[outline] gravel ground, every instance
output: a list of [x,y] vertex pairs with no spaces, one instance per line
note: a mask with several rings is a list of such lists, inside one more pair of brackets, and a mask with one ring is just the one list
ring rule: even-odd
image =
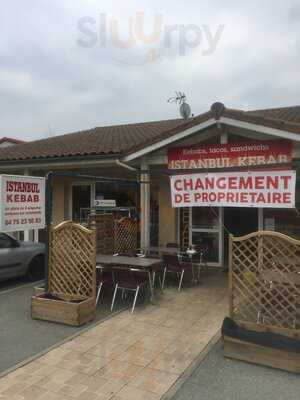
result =
[[[35,283],[18,286],[22,282],[17,282],[16,287],[5,290],[4,286],[0,287],[0,374],[17,364],[43,351],[65,339],[87,328],[88,324],[78,328],[44,321],[32,320],[30,315],[31,309],[31,297],[33,294],[33,287],[37,284]],[[103,301],[98,306],[95,320],[91,323],[104,319],[110,315],[110,301],[105,302]],[[115,311],[126,305],[123,303],[116,304]],[[11,284],[7,284],[8,289]]]
[[300,376],[295,374],[233,360],[225,359],[223,356],[221,340],[219,341],[208,354],[193,372],[172,398],[172,400],[300,400]]

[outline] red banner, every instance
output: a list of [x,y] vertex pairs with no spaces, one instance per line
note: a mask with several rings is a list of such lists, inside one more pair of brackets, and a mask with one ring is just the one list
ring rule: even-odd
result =
[[260,165],[264,166],[282,164],[289,164],[292,160],[292,142],[286,141],[259,141],[255,142],[247,142],[223,144],[204,144],[196,146],[183,148],[170,148],[168,151],[168,169],[200,169],[219,168],[240,167],[255,166]]

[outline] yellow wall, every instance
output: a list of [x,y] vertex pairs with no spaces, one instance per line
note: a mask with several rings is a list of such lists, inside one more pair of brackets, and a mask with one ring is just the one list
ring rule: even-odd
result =
[[65,206],[64,185],[64,179],[61,177],[54,177],[53,180],[52,204],[52,208],[53,224],[56,225],[64,220],[65,210]]
[[159,246],[165,246],[169,242],[177,242],[177,219],[176,217],[177,213],[176,209],[171,207],[170,184],[168,179],[161,181],[159,187]]

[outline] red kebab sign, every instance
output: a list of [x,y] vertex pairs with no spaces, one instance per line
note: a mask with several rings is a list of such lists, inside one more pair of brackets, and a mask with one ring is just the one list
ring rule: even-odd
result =
[[292,142],[284,141],[262,141],[258,142],[247,142],[223,144],[209,144],[201,145],[185,148],[170,148],[168,151],[168,169],[184,169],[182,170],[197,169],[228,168],[233,167],[243,167],[259,165],[270,166],[276,164],[287,164],[291,162],[292,156]]
[[34,229],[43,229],[45,226],[45,179],[40,177],[22,176],[0,175],[0,185],[1,195],[0,212],[0,231],[5,232],[13,232]]
[[171,176],[171,187],[172,207],[178,207],[212,206],[227,207],[290,208],[295,208],[295,197],[296,171],[289,170],[283,171],[255,171],[196,174]]

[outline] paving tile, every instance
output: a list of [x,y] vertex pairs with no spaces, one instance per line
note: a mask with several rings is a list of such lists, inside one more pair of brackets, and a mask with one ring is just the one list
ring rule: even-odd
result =
[[[64,373],[67,376],[72,377],[72,374],[76,373],[83,373],[87,375],[92,375],[95,373],[110,361],[105,358],[94,355],[93,354],[85,353],[82,354],[74,352],[74,355],[70,354],[69,358],[59,361],[57,365],[58,369],[51,375],[58,375],[63,374],[63,371],[69,371]],[[68,355],[64,356],[68,357]]]
[[156,350],[161,351],[166,347],[172,342],[172,338],[164,336],[160,336],[159,335],[155,336],[146,336],[136,343],[137,346],[147,349],[151,350],[156,351]]
[[60,389],[64,384],[63,382],[57,382],[56,380],[52,379],[49,377],[42,377],[40,381],[36,382],[36,384],[35,385],[41,388],[46,391],[55,392],[53,393],[58,393]]
[[100,357],[107,360],[112,360],[116,358],[124,352],[131,346],[127,344],[117,344],[113,343],[104,343],[96,346],[90,349],[87,354]]
[[[24,372],[17,375],[13,378],[10,381],[10,382],[14,381],[15,382],[22,382],[24,386],[29,385],[27,386],[32,385],[39,381],[41,378],[41,376],[36,375],[32,375]],[[2,381],[1,380],[0,387],[0,389],[3,385]],[[23,370],[21,369],[20,369],[21,371]],[[8,383],[7,385],[9,386]],[[8,382],[9,384],[9,380]]]
[[82,336],[78,336],[78,337],[69,342],[64,344],[64,347],[77,352],[85,352],[99,343],[99,339],[95,337],[91,338]]
[[150,349],[150,350],[143,347],[138,344],[134,345],[127,349],[127,350],[117,357],[117,360],[123,361],[137,365],[142,366],[146,366],[159,354],[160,350],[154,350]]
[[[95,375],[91,376],[87,376],[86,374],[82,373],[75,373],[71,378],[65,381],[65,384],[70,385],[80,385],[82,384],[86,386],[87,389],[91,383],[95,382]],[[97,387],[101,385],[102,384],[106,383],[106,380],[102,378],[98,378],[97,383]],[[91,391],[93,391],[92,388]]]
[[22,367],[23,372],[28,373],[33,375],[37,375],[42,377],[44,376],[48,376],[55,372],[58,368],[55,366],[50,366],[42,363],[38,361],[35,361]]
[[24,397],[20,395],[16,394],[17,395],[11,395],[3,396],[5,395],[0,395],[0,400],[24,400]]
[[98,359],[93,361],[90,361],[88,364],[80,362],[74,365],[71,369],[73,371],[86,374],[87,375],[93,375],[107,364],[110,361],[106,358],[102,358],[98,357]]
[[24,390],[24,382],[15,382],[17,383],[13,383],[6,387],[0,388],[0,394],[3,396],[11,396],[15,395],[20,394],[20,392]]
[[65,385],[65,384],[61,386],[57,392],[57,394],[72,397],[76,397],[86,391],[86,387],[82,384],[78,385]]
[[71,351],[63,345],[57,348],[50,351],[39,358],[39,362],[43,363],[44,364],[52,366],[57,364],[59,360],[61,360],[64,356],[67,353]]
[[129,385],[126,385],[117,395],[112,398],[112,400],[159,400],[161,396],[150,392],[145,391]]
[[[220,327],[228,308],[226,299],[227,293],[226,287],[219,286],[218,279],[209,279],[200,286],[187,287],[179,294],[174,286],[166,289],[163,294],[158,293],[155,305],[148,305],[137,310],[133,315],[128,312],[124,312],[94,327],[68,342],[49,352],[38,359],[0,379],[0,400],[24,400],[28,399],[47,400],[140,400],[157,400],[166,392],[203,349]],[[192,385],[186,391],[186,400],[200,398],[196,388]]]
[[106,383],[96,388],[92,388],[91,386],[92,391],[99,395],[103,395],[111,397],[115,395],[127,384],[128,380],[115,377],[112,378],[106,381]]
[[37,400],[74,400],[74,398],[64,395],[59,394],[52,392],[48,391]]
[[94,392],[86,390],[74,398],[77,400],[108,400],[112,399],[111,394],[98,394]]
[[41,396],[45,394],[45,390],[37,386],[36,386],[33,385],[26,388],[20,392],[18,393],[26,400],[36,400],[40,399]]
[[59,368],[54,372],[50,375],[52,376],[45,377],[45,379],[52,380],[58,383],[64,383],[75,375],[75,372]]
[[143,368],[142,366],[137,365],[122,361],[118,360],[113,360],[100,370],[98,371],[97,376],[100,376],[106,379],[118,378],[123,379],[128,381],[133,379]]
[[105,387],[109,381],[109,380],[97,375],[93,375],[95,376],[87,377],[86,378],[86,379],[81,381],[81,385],[82,383],[86,388],[87,391],[98,393],[101,392],[101,388]]
[[188,356],[184,353],[179,354],[174,354],[160,353],[147,367],[163,371],[168,372],[176,374],[182,374],[185,370],[191,363],[194,358],[193,356]]
[[172,385],[177,379],[178,379],[179,375],[169,373],[161,371],[146,367],[135,377],[135,379],[130,382],[130,385],[134,386],[142,390],[151,392],[160,395],[164,394]]

